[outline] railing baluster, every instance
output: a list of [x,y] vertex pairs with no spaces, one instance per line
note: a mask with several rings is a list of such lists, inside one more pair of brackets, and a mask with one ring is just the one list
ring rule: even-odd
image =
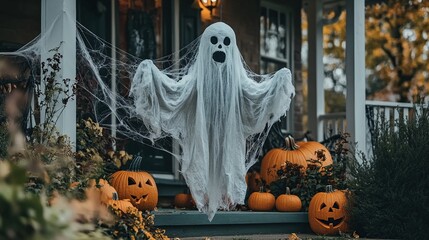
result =
[[407,108],[403,108],[403,121],[406,122],[408,121],[409,117],[409,109]]
[[400,115],[399,117],[400,113],[399,111],[401,108],[399,107],[397,107],[393,109],[394,113],[393,111],[393,118],[394,130],[395,132],[398,131],[398,126]]

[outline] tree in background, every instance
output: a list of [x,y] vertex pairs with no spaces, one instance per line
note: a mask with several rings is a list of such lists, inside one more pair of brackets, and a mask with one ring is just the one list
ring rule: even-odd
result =
[[[345,11],[342,11],[337,20],[323,26],[323,43],[324,55],[323,59],[324,65],[324,73],[325,77],[324,81],[325,99],[325,113],[345,112],[345,95],[346,89],[345,66],[345,38],[346,18]],[[308,59],[308,37],[307,32],[308,26],[306,12],[302,10],[301,21],[301,29],[303,29],[302,40],[302,58],[303,64],[302,77],[304,82],[303,87],[303,91],[304,101],[307,101],[308,88],[307,84],[308,74],[308,67],[307,63]],[[324,13],[324,19],[335,19],[335,11],[329,11]],[[305,125],[308,120],[304,117]],[[307,108],[305,108],[303,112],[307,113]]]
[[[338,19],[329,24],[324,25],[323,30],[324,65],[325,85],[325,112],[329,113],[338,112],[345,112],[345,107],[346,103],[345,99],[346,89],[345,62],[346,32],[346,15],[345,11],[341,11]],[[336,11],[330,11],[324,14],[325,20],[335,19]]]
[[400,101],[405,102],[415,101],[419,99],[420,94],[427,94],[429,87],[429,63],[428,59],[429,49],[429,1],[417,0],[388,0],[384,3],[371,5],[366,6],[366,65],[369,74],[368,76],[367,97],[371,99]]

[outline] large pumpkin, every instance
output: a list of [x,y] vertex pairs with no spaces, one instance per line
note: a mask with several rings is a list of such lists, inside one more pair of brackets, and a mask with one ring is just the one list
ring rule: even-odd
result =
[[342,232],[347,231],[347,214],[346,210],[347,198],[343,191],[332,190],[332,186],[328,185],[326,188],[326,192],[320,192],[313,196],[310,202],[308,212],[308,217],[310,226],[313,232],[317,234],[326,235],[331,235],[338,234],[340,230]]
[[152,210],[156,207],[158,200],[158,192],[156,184],[153,178],[149,173],[142,171],[119,171],[112,174],[111,178],[111,182],[112,186],[116,189],[118,193],[119,199],[130,199],[131,203],[140,210]]
[[[309,141],[307,142],[298,142],[297,144],[300,148],[300,149],[304,154],[307,158],[307,160],[321,160],[321,167],[325,167],[334,163],[331,155],[329,151],[325,146],[318,142],[314,141]],[[324,158],[323,159],[319,159],[318,154],[318,152],[322,152],[324,156]]]
[[254,192],[249,196],[248,203],[249,208],[254,211],[270,211],[274,208],[275,204],[275,198],[272,194],[267,192],[263,192],[262,186],[260,192]]
[[282,194],[277,197],[275,205],[277,210],[283,212],[295,212],[300,211],[302,207],[302,203],[300,198],[299,197],[295,195],[291,195],[289,187],[286,188],[286,193]]
[[269,151],[264,157],[261,163],[261,168],[260,175],[261,173],[261,178],[265,180],[267,185],[279,178],[277,172],[287,161],[296,164],[303,166],[305,169],[307,166],[307,156],[304,154],[307,152],[302,152],[299,146],[295,142],[292,136],[285,137],[285,148],[276,148]]

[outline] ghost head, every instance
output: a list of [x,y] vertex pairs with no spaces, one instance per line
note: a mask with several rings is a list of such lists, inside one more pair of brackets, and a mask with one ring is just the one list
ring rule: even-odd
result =
[[211,25],[206,29],[202,35],[200,42],[199,53],[208,55],[213,63],[222,65],[228,60],[232,60],[233,51],[237,48],[235,34],[232,28],[226,24],[221,22],[219,22]]

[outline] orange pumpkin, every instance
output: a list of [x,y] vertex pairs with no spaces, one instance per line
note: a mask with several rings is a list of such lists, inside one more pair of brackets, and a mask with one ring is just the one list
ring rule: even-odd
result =
[[118,193],[119,199],[130,199],[131,203],[140,210],[152,210],[156,207],[158,200],[158,192],[156,184],[153,178],[149,173],[142,171],[119,171],[112,174],[111,178],[111,182],[112,186],[116,189]]
[[272,194],[267,192],[263,192],[263,187],[261,187],[259,192],[254,192],[249,196],[248,203],[249,208],[254,211],[270,211],[274,208],[275,204],[275,198]]
[[109,201],[114,199],[114,196],[117,195],[117,192],[114,187],[111,186],[106,180],[102,179],[99,180],[100,189],[99,187],[100,193],[100,201],[105,204],[108,204]]
[[195,203],[191,194],[184,193],[180,193],[176,195],[175,196],[174,203],[175,207],[180,208],[191,208],[195,206]]
[[[321,160],[321,166],[324,167],[333,164],[333,160],[331,155],[329,151],[325,146],[318,142],[314,141],[311,141],[307,142],[298,142],[297,144],[300,148],[300,149],[304,154],[307,158],[307,160]],[[323,152],[324,157],[323,159],[319,159],[318,154],[319,151]]]
[[108,204],[108,201],[114,199],[114,195],[118,193],[117,192],[114,187],[111,186],[107,181],[103,179],[99,179],[98,182],[98,186],[96,186],[96,180],[94,179],[90,179],[88,184],[88,188],[93,189],[99,193],[100,201],[100,202],[104,204]]
[[296,164],[303,166],[305,168],[307,167],[306,156],[300,149],[300,147],[296,144],[294,138],[289,136],[284,139],[286,144],[285,148],[276,148],[269,151],[264,157],[261,163],[261,178],[265,180],[268,185],[279,178],[277,172],[287,161]]
[[259,191],[259,186],[261,183],[261,178],[260,174],[256,171],[251,171],[253,172],[248,172],[246,175],[246,181],[248,188],[248,189],[250,193]]
[[132,205],[129,199],[119,200],[117,194],[116,196],[115,194],[114,199],[108,201],[108,205],[115,209],[118,209],[125,213],[129,211],[130,210],[137,210],[137,208]]
[[317,234],[326,235],[332,235],[347,231],[347,214],[346,210],[347,198],[344,191],[333,191],[332,186],[328,185],[326,188],[326,192],[320,192],[313,196],[310,202],[308,212],[308,217],[310,226],[313,232]]
[[289,187],[287,187],[286,190],[286,194],[279,195],[276,200],[276,201],[275,205],[277,210],[283,212],[295,212],[300,211],[302,207],[302,203],[300,198],[299,197],[295,195],[291,195]]

